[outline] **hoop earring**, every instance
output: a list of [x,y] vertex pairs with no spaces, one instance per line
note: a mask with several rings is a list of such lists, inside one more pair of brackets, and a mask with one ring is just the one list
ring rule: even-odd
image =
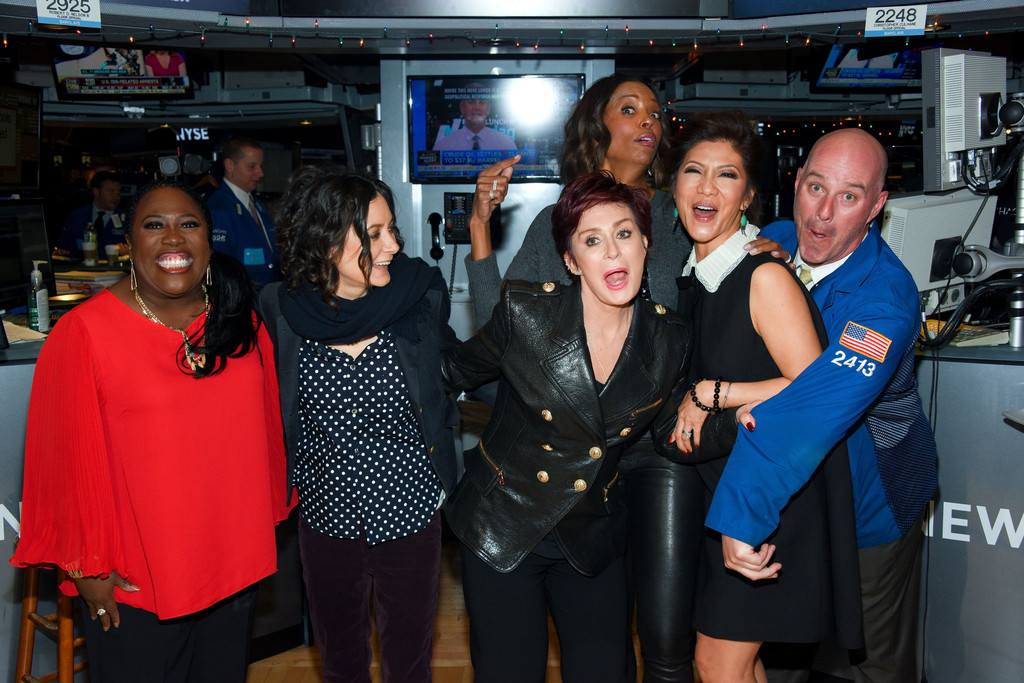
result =
[[130,287],[131,291],[135,292],[138,288],[136,274],[134,268],[134,264],[133,259],[130,258]]
[[205,278],[205,285],[212,285],[212,277],[211,266],[208,261]]

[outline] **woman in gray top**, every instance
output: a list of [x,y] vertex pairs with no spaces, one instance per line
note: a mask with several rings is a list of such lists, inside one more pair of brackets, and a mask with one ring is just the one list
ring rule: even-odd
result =
[[[693,681],[692,661],[694,649],[691,614],[698,556],[703,535],[704,493],[695,468],[670,462],[656,454],[646,435],[623,456],[619,468],[629,514],[628,542],[637,602],[637,625],[644,662],[644,683]],[[560,160],[562,181],[566,183],[597,168],[610,171],[619,182],[644,189],[650,199],[652,238],[647,260],[648,295],[656,302],[673,307],[678,299],[677,279],[692,247],[676,218],[672,196],[656,188],[668,186],[674,164],[671,147],[663,139],[662,107],[651,86],[627,76],[613,75],[596,81],[578,102],[566,124]],[[478,176],[470,227],[472,246],[466,264],[478,327],[488,321],[499,296],[502,279],[491,246],[489,220],[493,209],[505,199],[517,156],[493,165]],[[551,232],[551,206],[538,213],[504,277],[511,279],[572,283]],[[777,243],[760,239],[752,244],[751,252],[781,249]]]

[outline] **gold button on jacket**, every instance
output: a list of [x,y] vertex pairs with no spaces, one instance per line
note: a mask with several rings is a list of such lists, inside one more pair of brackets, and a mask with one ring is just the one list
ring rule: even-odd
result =
[[553,418],[552,414],[550,410],[545,409],[541,411],[541,415],[544,420],[550,422]]
[[577,479],[574,483],[574,487],[576,491],[580,492],[584,492],[587,488],[587,484],[585,480],[581,479]]
[[598,459],[602,457],[603,453],[601,448],[597,446],[592,446],[589,451],[590,458]]
[[547,471],[542,470],[537,472],[537,478],[540,482],[545,483],[549,481],[549,475]]

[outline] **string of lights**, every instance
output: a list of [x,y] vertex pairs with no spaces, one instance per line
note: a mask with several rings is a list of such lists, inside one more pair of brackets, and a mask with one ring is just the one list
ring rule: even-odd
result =
[[[3,35],[3,48],[9,48],[9,37],[64,40],[74,37],[126,44],[194,41],[198,47],[219,47],[217,38],[249,36],[266,40],[267,47],[312,49],[368,49],[378,51],[414,51],[420,48],[436,50],[448,43],[459,50],[467,47],[497,49],[505,53],[547,50],[568,51],[607,50],[654,51],[707,50],[766,47],[827,45],[863,37],[863,30],[836,25],[832,31],[775,30],[764,22],[756,32],[718,29],[682,32],[674,36],[670,30],[646,31],[641,39],[628,26],[563,30],[535,35],[524,35],[518,31],[506,32],[496,23],[492,31],[429,32],[395,35],[385,27],[370,30],[340,31],[321,27],[319,19],[312,19],[308,29],[258,27],[248,18],[235,26],[228,21],[237,17],[224,17],[223,21],[186,30],[179,28],[163,29],[151,24],[147,30],[129,26],[107,25],[100,29],[68,29],[58,30],[26,20],[24,30],[7,30]],[[904,36],[905,45],[960,38],[1020,32],[1021,28],[1016,22],[1009,26],[986,29],[954,30],[936,21],[928,25],[924,36]]]

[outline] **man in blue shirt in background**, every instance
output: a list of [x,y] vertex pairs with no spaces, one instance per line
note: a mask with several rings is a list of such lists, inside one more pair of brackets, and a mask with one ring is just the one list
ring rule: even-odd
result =
[[[828,331],[829,348],[781,393],[753,410],[758,430],[740,432],[707,517],[707,526],[756,549],[776,528],[781,510],[837,442],[846,439],[853,477],[866,649],[850,656],[853,667],[829,672],[859,681],[917,681],[916,654],[923,513],[937,486],[936,445],[920,401],[914,369],[914,346],[920,326],[918,293],[911,276],[882,239],[874,221],[885,202],[886,153],[880,144],[865,131],[854,128],[831,132],[818,140],[797,176],[793,221],[777,222],[766,227],[760,235],[775,240],[794,255],[797,271],[819,308]],[[772,442],[768,436],[808,430],[818,435],[818,443],[802,452],[785,443]]]
[[210,196],[207,201],[213,220],[213,245],[216,250],[229,254],[243,263],[259,286],[280,279],[279,259],[275,242],[276,238],[273,221],[267,207],[253,195],[263,175],[263,150],[257,141],[242,137],[233,137],[225,143],[222,152],[224,172],[224,181]]

